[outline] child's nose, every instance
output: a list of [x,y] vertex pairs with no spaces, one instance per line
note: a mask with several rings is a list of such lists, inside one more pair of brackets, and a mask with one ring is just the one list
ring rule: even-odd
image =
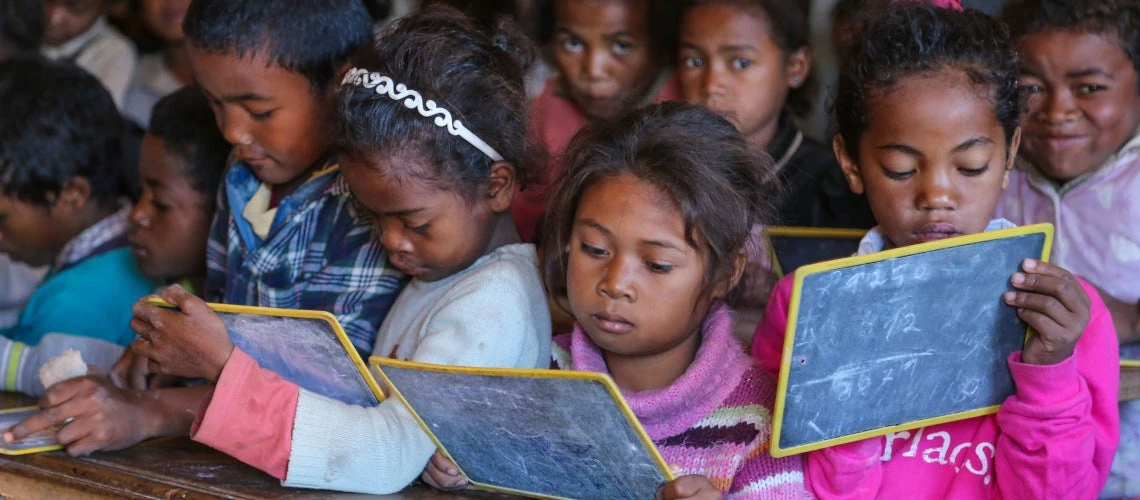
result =
[[1075,114],[1076,107],[1074,101],[1074,97],[1070,91],[1064,90],[1051,90],[1044,93],[1043,102],[1038,113],[1039,118],[1049,123],[1062,123],[1072,118]]
[[606,78],[608,74],[607,68],[608,64],[608,58],[604,51],[600,50],[587,50],[584,62],[584,73],[592,80],[601,80]]
[[393,226],[398,226],[398,224],[389,224],[382,228],[380,235],[382,244],[389,253],[410,253],[413,249],[410,241],[400,229]]
[[636,301],[637,297],[633,283],[633,270],[629,269],[623,260],[619,259],[613,259],[605,269],[603,279],[599,282],[597,291],[600,294],[615,300],[625,299],[632,302]]
[[247,124],[233,113],[228,112],[224,112],[222,120],[222,132],[224,137],[227,142],[233,145],[248,145],[252,143],[252,139]]
[[918,200],[919,208],[926,211],[939,210],[952,210],[956,208],[957,198],[957,191],[949,176],[941,172],[927,172],[922,178]]

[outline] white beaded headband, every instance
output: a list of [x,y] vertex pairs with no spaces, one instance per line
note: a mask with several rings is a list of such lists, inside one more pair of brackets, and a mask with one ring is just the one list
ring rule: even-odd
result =
[[438,106],[436,102],[430,99],[425,101],[420,93],[414,90],[408,89],[406,85],[396,83],[389,77],[360,68],[351,68],[342,80],[341,85],[356,85],[375,90],[378,94],[385,95],[395,101],[402,101],[407,108],[416,110],[419,114],[426,118],[434,118],[434,122],[437,126],[445,128],[450,134],[461,138],[482,152],[494,161],[503,161],[503,157],[489,145],[469,130],[458,120],[453,118],[449,111]]

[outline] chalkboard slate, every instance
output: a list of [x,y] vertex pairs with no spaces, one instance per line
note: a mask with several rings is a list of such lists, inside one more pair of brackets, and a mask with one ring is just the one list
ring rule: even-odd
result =
[[[9,455],[23,455],[58,450],[63,448],[56,439],[56,434],[61,426],[55,426],[31,435],[10,445],[0,440],[0,454]],[[0,410],[0,429],[6,430],[40,411],[39,407],[29,407]]]
[[1015,309],[1003,303],[1002,294],[1011,289],[1010,278],[1025,258],[1046,259],[1053,228],[1046,224],[975,235],[804,267],[797,274],[780,377],[772,453],[778,456],[799,453],[896,431],[991,413],[1015,390],[1007,365],[1007,356],[1023,346],[1028,327],[1017,317]]
[[774,270],[779,277],[793,272],[803,266],[820,262],[848,257],[856,253],[860,241],[866,231],[862,230],[829,228],[773,227],[765,229],[765,235],[773,264]]
[[372,357],[372,366],[408,405],[473,485],[488,489],[557,498],[653,499],[658,488],[673,477],[664,472],[664,463],[623,401],[613,383],[599,374],[545,370],[501,370],[442,367],[395,361]]
[[[259,363],[258,364],[307,390],[350,404],[368,407],[378,405],[383,396],[360,356],[349,340],[335,316],[325,311],[294,310],[207,303],[225,322],[232,343]],[[173,305],[160,299],[153,298],[148,301],[155,306],[176,309]]]

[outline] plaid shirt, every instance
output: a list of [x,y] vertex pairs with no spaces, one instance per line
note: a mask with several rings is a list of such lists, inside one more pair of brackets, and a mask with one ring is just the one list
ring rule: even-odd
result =
[[236,162],[230,167],[220,192],[209,241],[206,299],[213,302],[279,308],[329,311],[336,316],[356,348],[363,353],[370,353],[379,328],[403,285],[403,275],[388,267],[386,253],[374,235],[369,218],[357,209],[337,165],[332,160],[324,168],[282,201],[264,242],[255,235],[250,224],[240,215],[261,183],[244,163]]

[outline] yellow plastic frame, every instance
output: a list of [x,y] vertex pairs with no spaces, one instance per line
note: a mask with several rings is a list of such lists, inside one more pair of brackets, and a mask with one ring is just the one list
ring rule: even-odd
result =
[[[487,368],[440,365],[395,360],[372,355],[368,361],[371,367],[393,394],[410,412],[420,426],[443,453],[454,462],[454,458],[412,407],[383,371],[383,367],[387,366],[431,372],[479,376],[522,377],[552,379],[562,379],[588,381],[602,384],[613,399],[629,424],[660,469],[668,482],[675,478],[657,449],[612,380],[607,376],[600,373],[562,370]],[[471,486],[481,490],[548,499],[565,500],[561,497],[555,497],[479,483],[471,482]],[[456,462],[456,466],[462,473],[462,466]]]
[[1121,367],[1136,368],[1140,368],[1140,360],[1122,359],[1120,362]]
[[[865,255],[823,262],[801,267],[795,274],[795,282],[789,308],[786,333],[779,374],[773,422],[773,429],[770,445],[770,454],[775,457],[783,457],[798,454],[896,432],[997,413],[1000,405],[993,406],[893,425],[811,443],[785,448],[779,446],[798,314],[803,283],[806,276],[823,272],[866,264],[943,249],[1032,234],[1044,234],[1044,241],[1039,261],[1048,261],[1054,235],[1054,225],[1045,223],[987,232],[908,246]],[[1032,333],[1027,329],[1026,338]]]
[[765,229],[763,233],[765,245],[774,271],[778,277],[783,277],[785,273],[780,266],[772,240],[772,236],[783,237],[816,238],[834,238],[851,239],[857,241],[861,240],[868,231],[860,229],[803,227],[793,226],[773,226]]
[[[212,303],[206,303],[215,312],[235,314],[242,314],[319,320],[329,324],[343,348],[363,378],[366,384],[380,402],[386,398],[376,381],[371,375],[368,368],[351,342],[336,317],[327,311],[285,309]],[[176,309],[177,307],[170,303],[159,298],[149,298],[148,303],[157,307]]]
[[[36,447],[16,449],[17,448],[11,448],[6,444],[0,442],[0,454],[4,455],[15,456],[34,454],[51,451],[55,451],[64,449],[63,444],[48,445]],[[33,412],[39,408],[35,406],[25,406],[0,410],[1,415],[32,410]]]

